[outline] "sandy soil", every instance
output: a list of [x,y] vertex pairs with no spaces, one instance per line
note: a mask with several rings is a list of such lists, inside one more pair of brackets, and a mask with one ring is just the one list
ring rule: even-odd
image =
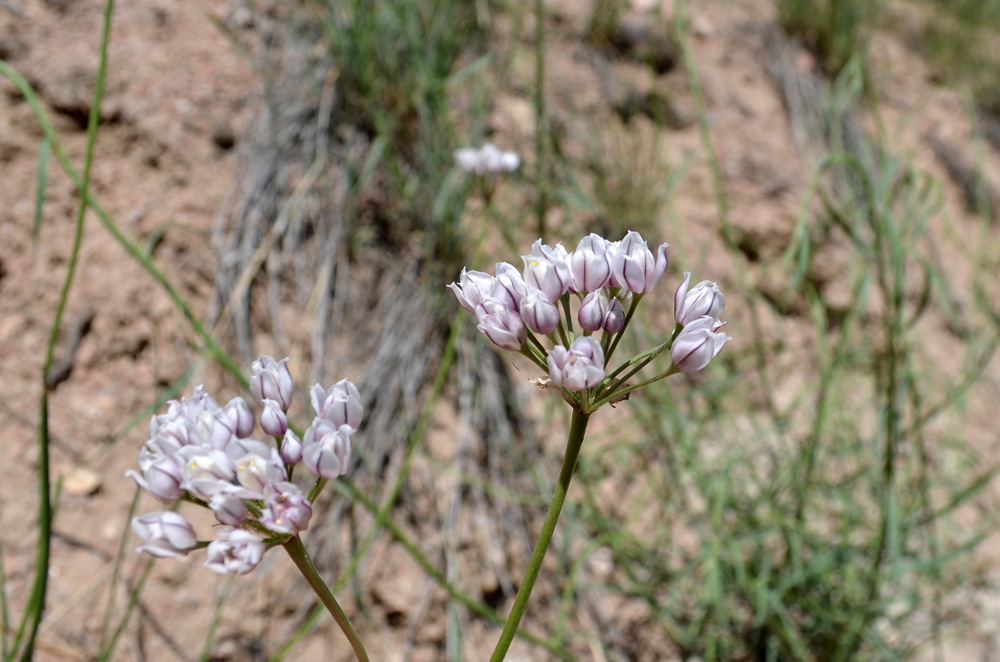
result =
[[[211,294],[215,259],[210,241],[213,222],[233,186],[240,135],[250,120],[262,85],[256,72],[207,16],[216,16],[237,35],[252,35],[254,17],[240,2],[148,0],[116,6],[107,90],[93,173],[93,193],[125,232],[152,249],[153,258],[201,315]],[[124,476],[144,438],[145,418],[132,428],[128,423],[192,364],[191,332],[165,294],[90,215],[64,329],[93,316],[72,360],[72,372],[50,399],[53,472],[66,480],[55,529],[48,612],[42,626],[39,660],[89,660],[97,649],[106,594],[134,488]],[[6,458],[0,465],[0,528],[8,594],[14,613],[20,615],[32,577],[35,550],[36,434],[43,354],[69,255],[77,202],[70,182],[52,161],[39,242],[31,234],[40,132],[29,108],[5,79],[0,84],[0,426]],[[693,17],[693,46],[734,224],[759,257],[750,274],[768,287],[766,265],[786,247],[815,159],[815,148],[796,139],[766,63],[775,10],[764,0],[700,3]],[[719,222],[710,173],[701,152],[694,103],[679,67],[659,76],[635,62],[603,59],[580,42],[584,12],[572,2],[551,3],[549,18],[556,36],[549,49],[551,109],[571,137],[587,136],[589,109],[620,97],[658,91],[673,101],[676,125],[660,134],[672,164],[696,156],[662,228],[682,253],[683,268],[732,284],[741,272],[698,247],[714,242]],[[0,0],[0,55],[23,73],[38,92],[75,165],[82,164],[85,121],[96,63],[102,4],[95,0]],[[216,595],[230,586],[190,560],[157,563],[115,660],[197,660]],[[944,181],[948,174],[927,144],[926,135],[938,135],[961,151],[971,127],[959,94],[934,84],[926,66],[895,38],[878,39],[872,55],[895,145]],[[273,649],[299,617],[297,600],[276,590],[287,575],[274,562],[252,578],[236,580],[240,607],[226,608],[215,659],[243,660]],[[420,600],[421,572],[406,555],[384,551],[370,585],[392,611],[405,613]],[[493,121],[497,134],[526,149],[532,139],[530,109],[521,95],[509,90],[498,96]],[[294,660],[349,659],[326,623],[296,649]],[[977,228],[956,187],[945,189],[950,233],[972,243]],[[392,621],[369,625],[378,659],[401,659],[399,629]],[[973,404],[970,439],[987,444],[994,434],[986,410]],[[989,650],[991,633],[963,642],[954,659],[971,660]],[[444,626],[425,635],[410,660],[434,660]],[[811,333],[777,318],[766,322],[805,350]],[[833,297],[844,284],[833,254],[826,293]],[[733,352],[745,346],[739,313],[732,313]],[[130,555],[124,571],[134,580],[145,560]],[[956,292],[970,276],[958,266],[949,271]],[[812,56],[801,51],[797,61],[804,71],[816,70]],[[941,357],[956,340],[941,325]],[[527,89],[531,71],[526,64],[513,89]],[[650,2],[637,3],[630,17],[642,22]],[[985,154],[990,172],[1000,172],[996,153]],[[654,132],[650,119],[638,118],[636,131]],[[584,157],[586,143],[569,141],[569,149]],[[802,380],[789,379],[781,388],[794,389]],[[66,353],[69,332],[57,350]]]

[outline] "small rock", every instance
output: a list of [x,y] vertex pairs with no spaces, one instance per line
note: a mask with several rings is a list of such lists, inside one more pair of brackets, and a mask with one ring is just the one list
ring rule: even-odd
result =
[[84,467],[75,467],[66,474],[63,479],[63,490],[65,494],[73,496],[89,496],[95,494],[100,490],[102,483],[100,476],[91,469]]
[[213,124],[211,134],[212,140],[216,146],[223,150],[228,150],[234,146],[236,142],[236,136],[234,131],[230,125],[224,120],[216,120]]

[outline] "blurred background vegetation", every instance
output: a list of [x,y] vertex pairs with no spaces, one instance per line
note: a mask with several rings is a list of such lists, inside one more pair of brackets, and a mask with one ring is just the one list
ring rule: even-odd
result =
[[[776,243],[759,239],[776,229],[743,226],[729,166],[720,159],[713,106],[724,94],[702,78],[694,41],[709,34],[687,1],[641,16],[624,0],[595,0],[586,11],[500,0],[347,0],[276,7],[260,14],[249,49],[265,81],[260,112],[241,144],[243,172],[216,232],[218,269],[206,326],[236,365],[249,365],[263,338],[299,360],[295,374],[312,384],[359,365],[367,412],[353,482],[329,499],[306,541],[322,570],[353,590],[363,635],[392,629],[411,651],[421,628],[442,620],[435,659],[481,659],[515,591],[554,480],[567,418],[563,402],[525,387],[523,375],[489,347],[444,288],[465,267],[487,271],[499,259],[516,264],[537,236],[572,247],[589,231],[617,239],[629,228],[671,244],[671,271],[636,324],[631,351],[653,346],[666,326],[681,271],[721,282],[734,341],[703,376],[673,379],[596,416],[555,544],[528,612],[520,660],[945,660],[951,633],[975,630],[981,621],[971,591],[995,594],[996,568],[982,550],[997,525],[997,439],[980,417],[995,406],[1000,316],[994,287],[1000,254],[985,160],[943,167],[955,181],[937,178],[894,140],[877,62],[881,38],[894,34],[927,61],[935,82],[962,90],[972,145],[989,138],[1000,109],[1000,4],[993,0],[775,0],[776,25],[756,26],[788,120],[772,118],[773,131],[797,134],[810,171],[793,184],[795,214]],[[402,621],[365,589],[366,556],[375,545],[400,545],[432,584],[446,587]],[[490,140],[523,156],[517,175],[476,178],[455,169],[452,150]],[[576,114],[552,88],[570,52],[591,64],[601,82],[590,114]],[[262,645],[270,659],[290,658],[322,613],[297,614],[290,639]],[[665,85],[621,87],[622,61]],[[964,191],[968,214],[958,218],[947,205],[952,188]],[[683,195],[704,211],[699,225],[684,218]],[[670,148],[672,134],[694,135],[683,152]],[[237,44],[249,39],[218,20]]]

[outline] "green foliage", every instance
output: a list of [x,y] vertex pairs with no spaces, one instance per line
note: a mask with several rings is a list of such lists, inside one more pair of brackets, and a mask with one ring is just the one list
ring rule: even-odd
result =
[[789,34],[794,35],[820,56],[827,70],[834,75],[838,74],[855,54],[863,54],[867,47],[867,29],[875,19],[879,8],[879,3],[867,0],[778,0],[779,18],[782,26]]
[[324,18],[324,39],[338,71],[338,92],[350,123],[366,130],[374,139],[384,141],[374,179],[379,188],[376,212],[367,220],[389,245],[402,246],[414,232],[425,233],[425,250],[429,259],[444,260],[448,270],[462,259],[457,225],[467,191],[452,173],[455,130],[448,103],[449,84],[461,56],[469,44],[478,40],[478,30],[470,3],[454,0],[375,0],[356,0],[330,5]]
[[925,24],[920,44],[947,79],[968,85],[977,103],[994,114],[1000,114],[1000,4],[993,0],[930,0],[932,10]]

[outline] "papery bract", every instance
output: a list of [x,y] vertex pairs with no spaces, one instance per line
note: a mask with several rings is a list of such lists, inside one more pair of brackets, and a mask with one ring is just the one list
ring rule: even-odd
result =
[[715,283],[707,280],[701,281],[688,291],[691,273],[685,272],[683,282],[676,291],[674,300],[675,314],[675,322],[684,326],[704,316],[719,320],[724,310],[724,296]]
[[306,529],[312,514],[312,509],[310,504],[299,488],[295,484],[288,482],[269,484],[265,489],[263,495],[266,508],[261,513],[260,523],[270,530],[279,533],[296,534]]
[[279,402],[283,410],[287,411],[291,403],[294,386],[287,364],[290,359],[286,358],[278,361],[269,356],[261,355],[258,360],[253,362],[252,367],[253,373],[249,379],[249,387],[251,392],[258,401],[269,399]]
[[228,530],[220,529],[218,533],[220,537],[207,546],[207,556],[204,566],[220,574],[232,574],[241,575],[251,572],[259,563],[265,550],[263,542],[253,534],[245,530],[239,529]]
[[571,391],[582,391],[600,384],[605,377],[604,366],[604,354],[599,341],[589,336],[576,338],[568,350],[562,346],[556,346],[548,353],[547,362],[550,378],[553,384]]
[[360,425],[363,414],[363,407],[360,394],[357,388],[351,381],[345,379],[336,383],[330,389],[325,389],[318,384],[314,385],[310,391],[312,404],[316,415],[329,421],[336,427],[347,425],[355,429]]
[[647,247],[647,243],[636,231],[629,231],[624,238],[615,248],[610,260],[612,273],[611,280],[612,285],[625,288],[632,292],[639,293],[649,292],[662,276],[667,267],[666,243],[660,245],[656,259]]
[[170,511],[148,513],[132,519],[131,523],[133,531],[145,544],[137,548],[137,552],[144,552],[159,558],[176,558],[185,556],[196,546],[196,538],[191,524],[180,514]]
[[687,324],[674,340],[671,350],[671,355],[674,363],[682,372],[689,373],[699,371],[708,365],[714,357],[718,355],[724,345],[732,338],[725,334],[718,332],[723,323],[709,316],[704,316]]

